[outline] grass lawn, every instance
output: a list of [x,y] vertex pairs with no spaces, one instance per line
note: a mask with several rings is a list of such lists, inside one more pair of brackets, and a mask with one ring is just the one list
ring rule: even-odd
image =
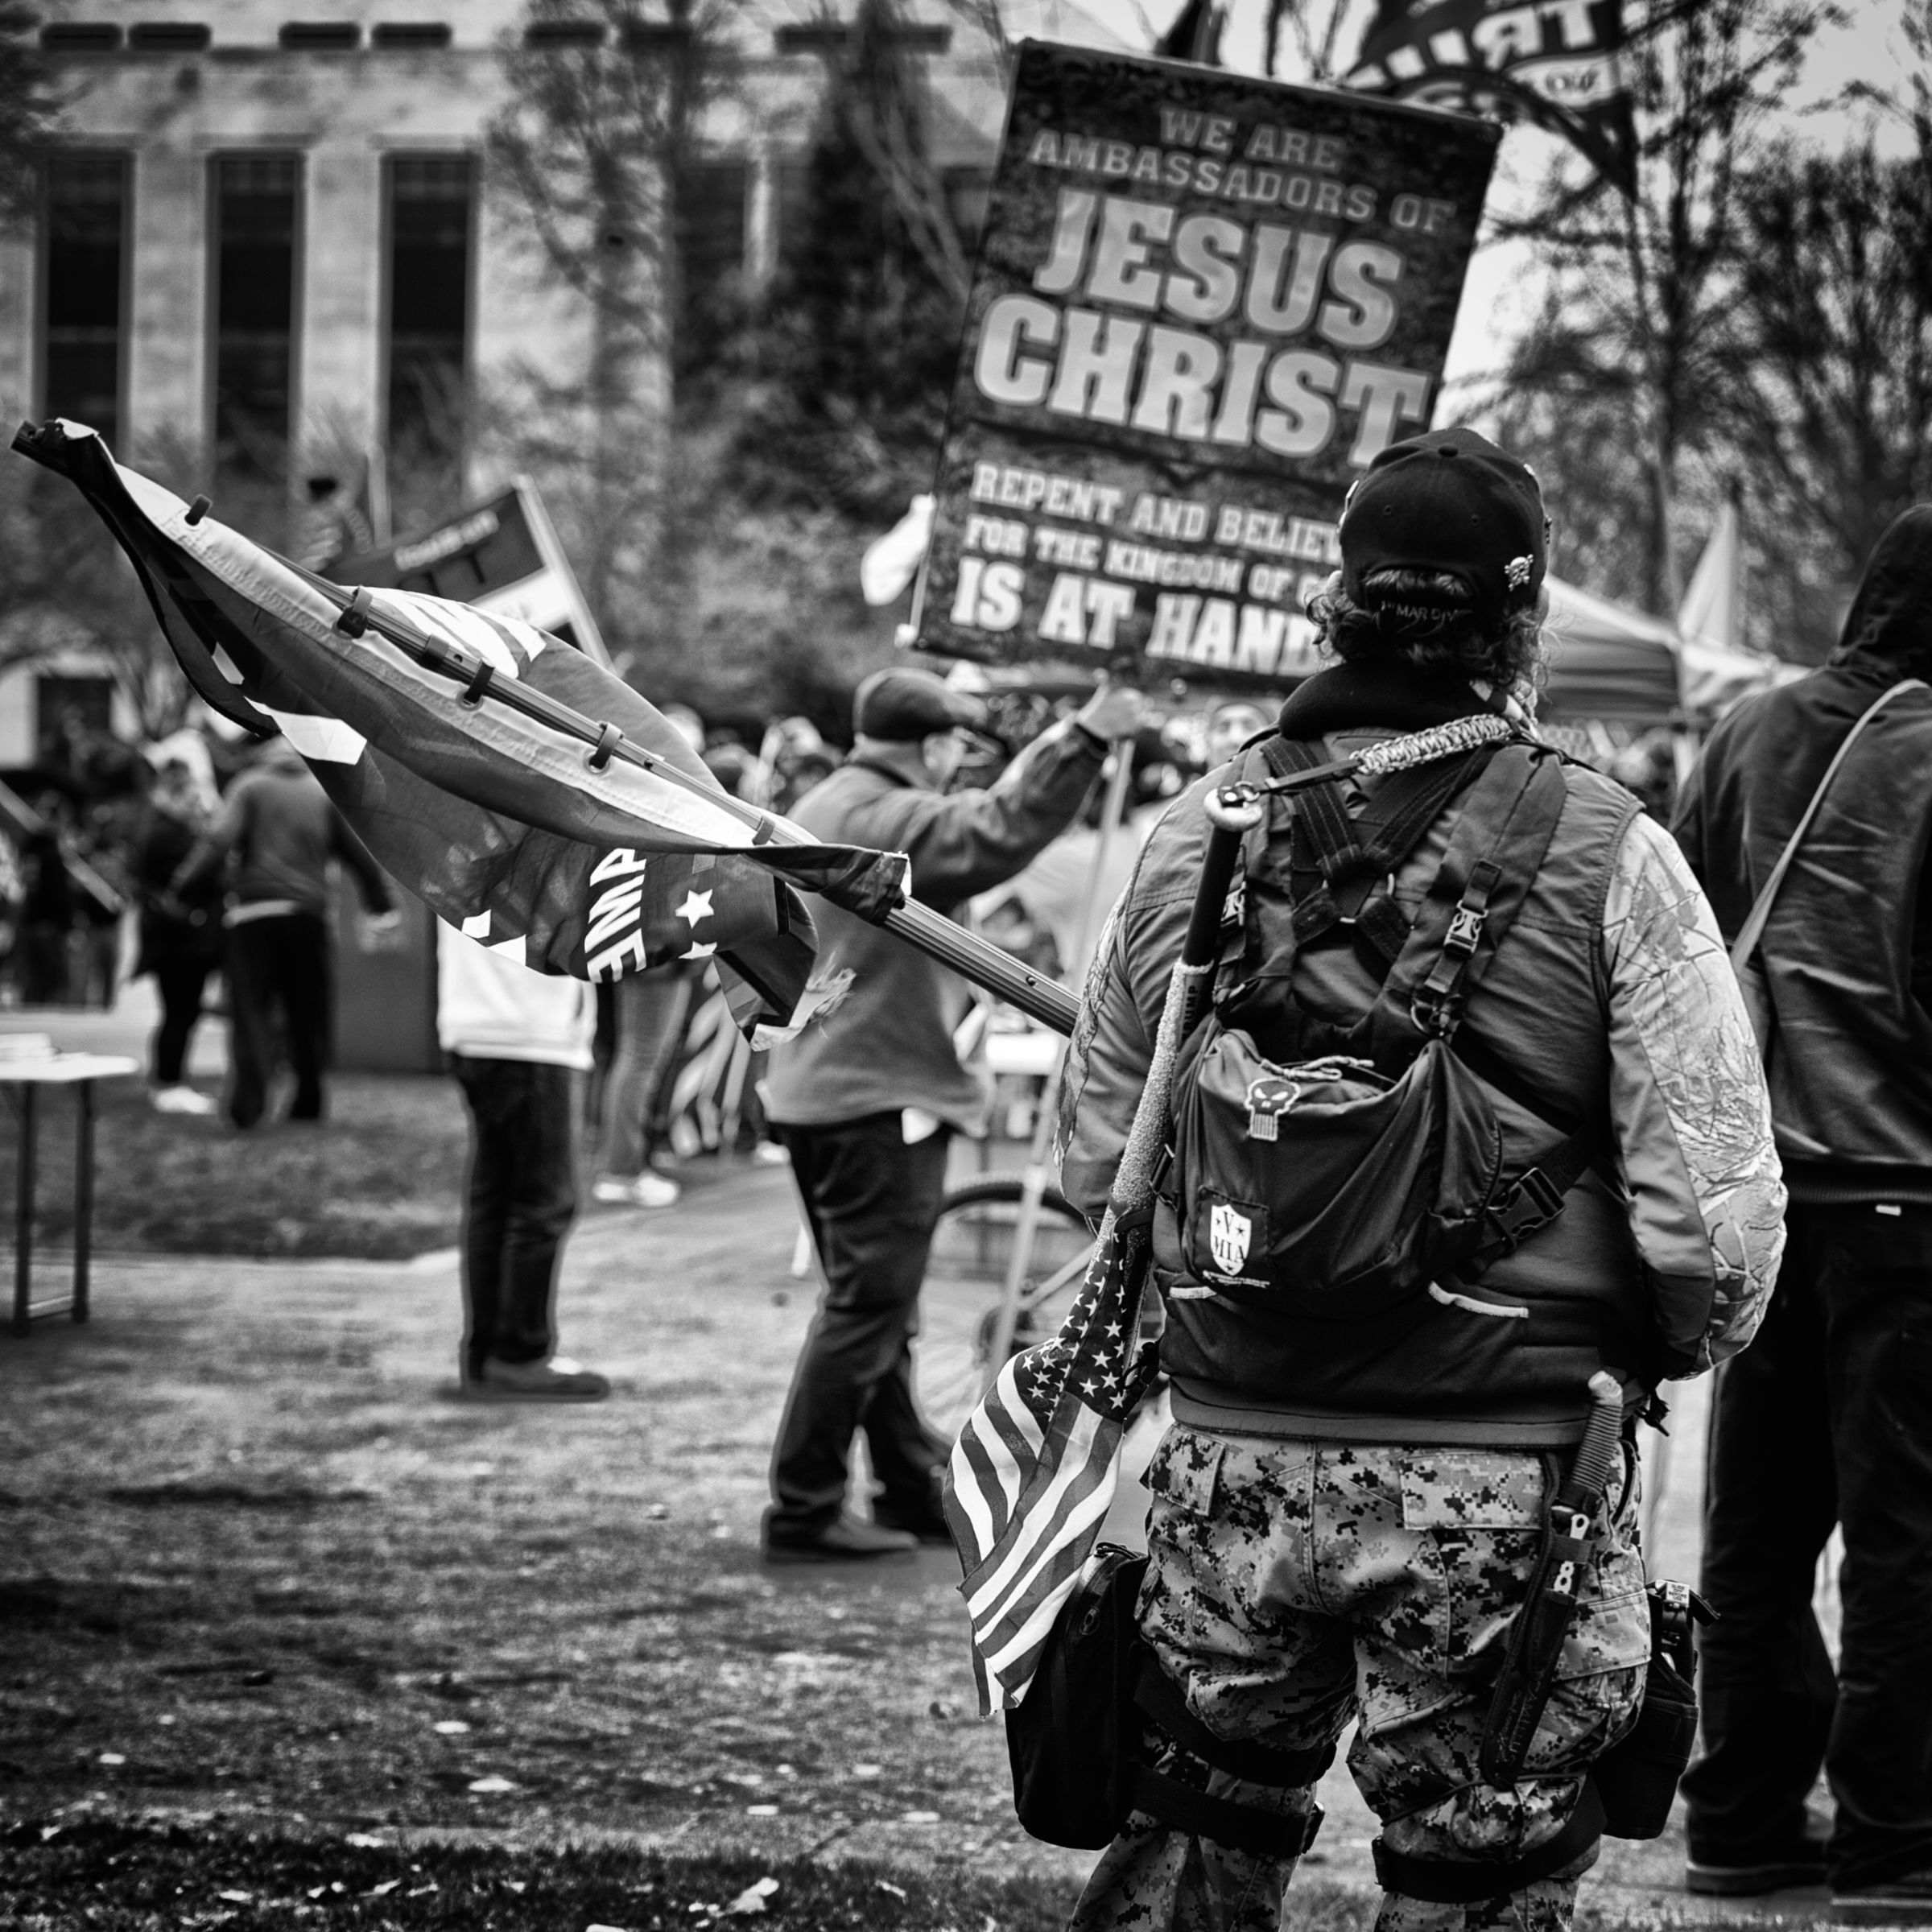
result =
[[[456,1084],[444,1077],[341,1074],[329,1080],[330,1118],[319,1124],[270,1125],[240,1135],[217,1119],[155,1114],[138,1080],[105,1081],[97,1088],[96,1245],[97,1252],[400,1258],[455,1241],[469,1138],[466,1115]],[[58,1246],[70,1241],[74,1139],[72,1096],[50,1088],[39,1094],[38,1241]],[[10,1088],[0,1105],[0,1174],[8,1183],[7,1242],[11,1248],[10,1187],[18,1141],[18,1105]]]
[[[572,1236],[559,1300],[563,1346],[612,1375],[610,1401],[573,1410],[460,1402],[452,1390],[460,1314],[455,1266],[107,1257],[97,1269],[93,1322],[0,1339],[0,1928],[342,1926],[660,1928],[762,1915],[775,1926],[1034,1930],[1058,1922],[1092,1858],[1029,1841],[1013,1821],[1001,1732],[976,1719],[955,1559],[944,1550],[853,1570],[764,1566],[757,1547],[770,1447],[814,1294],[787,1272],[797,1215],[786,1173],[695,1166],[678,1209],[590,1212]],[[1330,1818],[1290,1897],[1296,1932],[1364,1932],[1369,1817],[1339,1773],[1321,1794]],[[1608,1853],[1585,1889],[1582,1931],[1743,1922],[1748,1913],[1685,1909],[1681,1841]],[[969,1335],[981,1311],[934,1297],[928,1339]],[[763,1914],[722,1911],[768,1876]]]
[[495,1928],[500,1932],[576,1932],[597,1924],[632,1932],[704,1928],[753,1918],[778,1932],[840,1932],[862,1926],[883,1932],[1051,1932],[1063,1924],[1078,1889],[1071,1880],[1006,1878],[993,1871],[920,1874],[864,1861],[762,1860],[748,1856],[683,1858],[605,1846],[536,1852],[432,1843],[398,1846],[365,1833],[320,1840],[250,1834],[217,1824],[155,1827],[85,1820],[54,1827],[23,1823],[0,1838],[0,1926],[93,1927],[98,1932],[148,1932],[171,1927]]

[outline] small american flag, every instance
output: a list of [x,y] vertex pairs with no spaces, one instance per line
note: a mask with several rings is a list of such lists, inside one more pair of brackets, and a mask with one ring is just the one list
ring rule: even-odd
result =
[[1055,1339],[1009,1360],[962,1431],[952,1459],[947,1485],[946,1513],[966,1571],[961,1589],[968,1606],[982,1715],[1021,1702],[1034,1676],[1042,1650],[1092,1549],[1117,1488],[1120,1447],[1127,1422],[1155,1380],[1158,1345],[1141,1340],[1140,1319],[1149,1260],[1149,1216],[1146,1208],[1121,1217],[1110,1208],[1082,1290]]

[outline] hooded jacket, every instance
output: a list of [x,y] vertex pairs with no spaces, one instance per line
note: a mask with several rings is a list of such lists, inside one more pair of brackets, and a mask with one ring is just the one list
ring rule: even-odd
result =
[[[1873,720],[1835,777],[1775,900],[1759,949],[1776,1020],[1766,1058],[1774,1126],[1792,1198],[1812,1203],[1932,1203],[1932,690],[1903,693]],[[1674,829],[1728,940],[1738,932],[1847,733],[1881,692],[1905,677],[1932,680],[1932,506],[1901,514],[1876,545],[1833,657],[1810,676],[1740,706],[1713,733],[1682,796]]]

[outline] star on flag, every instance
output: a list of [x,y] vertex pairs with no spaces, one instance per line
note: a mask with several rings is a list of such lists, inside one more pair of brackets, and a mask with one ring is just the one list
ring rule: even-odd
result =
[[694,927],[698,920],[712,916],[712,891],[699,892],[693,890],[688,892],[683,902],[675,910],[675,915]]

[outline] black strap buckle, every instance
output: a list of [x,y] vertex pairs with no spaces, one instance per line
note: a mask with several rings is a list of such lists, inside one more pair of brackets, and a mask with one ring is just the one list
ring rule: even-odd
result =
[[1465,901],[1455,908],[1443,943],[1444,951],[1466,956],[1473,955],[1479,946],[1486,918],[1484,909]]
[[1540,1168],[1532,1167],[1521,1176],[1502,1201],[1488,1210],[1485,1219],[1494,1232],[1471,1259],[1477,1274],[1515,1250],[1534,1234],[1558,1218],[1565,1206],[1565,1195]]
[[1554,1219],[1563,1211],[1565,1196],[1540,1167],[1533,1167],[1526,1170],[1517,1181],[1506,1224],[1513,1227],[1533,1219],[1537,1226]]

